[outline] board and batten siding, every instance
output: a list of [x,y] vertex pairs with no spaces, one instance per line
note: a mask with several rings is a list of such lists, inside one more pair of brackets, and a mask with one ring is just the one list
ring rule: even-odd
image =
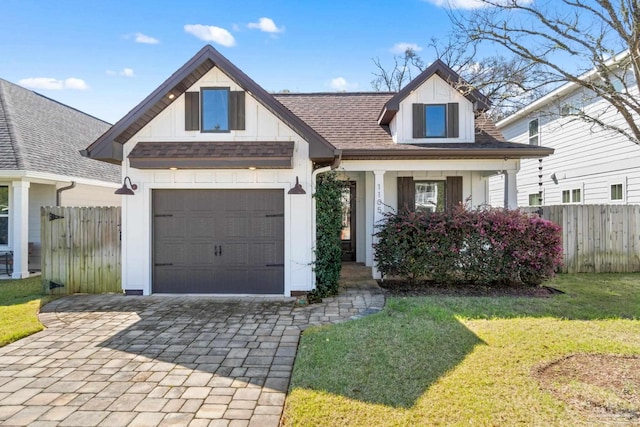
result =
[[[640,170],[636,161],[640,156],[640,147],[621,135],[569,117],[560,117],[557,113],[561,105],[568,103],[578,105],[586,99],[581,92],[576,92],[564,100],[547,106],[547,111],[556,112],[553,116],[546,114],[532,114],[500,128],[507,141],[528,144],[528,122],[537,117],[540,121],[540,130],[539,137],[541,145],[555,149],[555,153],[542,161],[542,167],[544,199],[543,204],[548,205],[562,204],[562,190],[581,189],[581,204],[640,204]],[[537,159],[523,159],[517,176],[518,188],[518,206],[528,206],[528,195],[538,192],[538,169],[539,163]],[[501,206],[501,194],[504,180],[498,176],[490,179],[490,199],[493,206]],[[610,108],[603,114],[602,119],[617,126],[625,126],[622,117]],[[624,197],[622,201],[610,201],[610,188],[611,184],[623,184]],[[600,99],[590,100],[584,108],[589,111],[606,111],[608,103]],[[552,173],[557,177],[557,184],[551,179]]]
[[[475,136],[473,104],[441,78],[434,75],[400,102],[399,111],[390,123],[390,130],[393,141],[397,143],[431,143],[453,142],[457,143],[474,141]],[[458,136],[454,138],[424,138],[414,139],[413,128],[413,104],[450,104],[452,103],[458,104],[457,112],[458,116]]]
[[[284,198],[285,232],[284,242],[285,250],[285,295],[289,295],[291,291],[310,291],[314,285],[312,265],[313,260],[311,215],[312,203],[312,164],[309,159],[309,144],[247,92],[245,96],[245,129],[216,133],[185,130],[185,93],[180,96],[135,135],[124,146],[123,152],[125,159],[138,142],[147,141],[157,142],[168,141],[232,141],[241,144],[245,141],[294,141],[293,169],[211,169],[207,170],[183,169],[178,170],[160,169],[138,169],[130,167],[126,160],[123,164],[123,176],[129,176],[132,182],[138,185],[135,196],[122,197],[123,217],[123,265],[122,289],[140,291],[146,294],[152,293],[152,244],[153,240],[151,224],[152,206],[152,193],[154,189],[283,189]],[[233,91],[243,90],[219,69],[214,67],[186,91],[199,91],[201,87],[228,87]],[[296,177],[307,193],[302,195],[290,195],[286,193],[296,184]]]

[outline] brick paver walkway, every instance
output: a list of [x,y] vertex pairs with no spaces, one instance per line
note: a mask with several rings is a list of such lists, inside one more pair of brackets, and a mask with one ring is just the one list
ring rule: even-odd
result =
[[301,330],[312,324],[335,323],[377,311],[384,306],[384,297],[373,281],[358,277],[359,269],[351,265],[351,276],[338,296],[308,307],[295,307],[292,299],[192,297],[97,295],[72,296],[57,300],[44,307],[40,316],[47,329],[0,349],[0,424],[10,426],[255,426],[266,427],[279,425]]

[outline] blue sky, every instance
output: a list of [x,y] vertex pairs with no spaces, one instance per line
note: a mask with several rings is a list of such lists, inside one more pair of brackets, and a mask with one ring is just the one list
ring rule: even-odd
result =
[[[47,96],[112,123],[123,116],[207,43],[213,46],[268,91],[314,92],[343,90],[354,91],[370,91],[374,56],[389,64],[402,43],[415,45],[427,63],[435,59],[427,46],[432,37],[445,38],[450,29],[444,0],[375,0],[363,1],[341,0],[303,0],[279,1],[241,0],[125,1],[55,0],[1,0],[0,13],[0,77],[27,87]],[[475,0],[454,0],[462,5],[471,4]]]

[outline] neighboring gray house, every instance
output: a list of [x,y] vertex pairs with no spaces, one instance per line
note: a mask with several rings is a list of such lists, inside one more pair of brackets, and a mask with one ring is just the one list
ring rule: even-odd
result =
[[30,271],[40,270],[40,207],[57,205],[70,206],[83,206],[120,205],[120,196],[113,194],[120,181],[120,168],[110,164],[92,161],[81,156],[79,151],[109,128],[110,124],[0,78],[0,255],[11,250],[14,259],[13,278],[28,278]]

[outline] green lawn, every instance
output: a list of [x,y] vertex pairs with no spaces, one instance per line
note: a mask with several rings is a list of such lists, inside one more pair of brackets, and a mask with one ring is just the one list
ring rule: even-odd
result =
[[0,280],[0,347],[37,332],[43,329],[43,325],[38,320],[37,315],[41,306],[55,298],[55,297],[44,295],[42,291],[41,277],[34,277],[32,278],[17,280]]
[[594,425],[593,421],[544,390],[533,374],[536,368],[573,353],[591,353],[640,355],[640,274],[614,275],[562,275],[547,284],[567,293],[547,298],[427,297],[405,298],[389,298],[383,312],[358,320],[332,326],[310,328],[303,334],[284,413],[286,425],[323,426],[446,425]]

